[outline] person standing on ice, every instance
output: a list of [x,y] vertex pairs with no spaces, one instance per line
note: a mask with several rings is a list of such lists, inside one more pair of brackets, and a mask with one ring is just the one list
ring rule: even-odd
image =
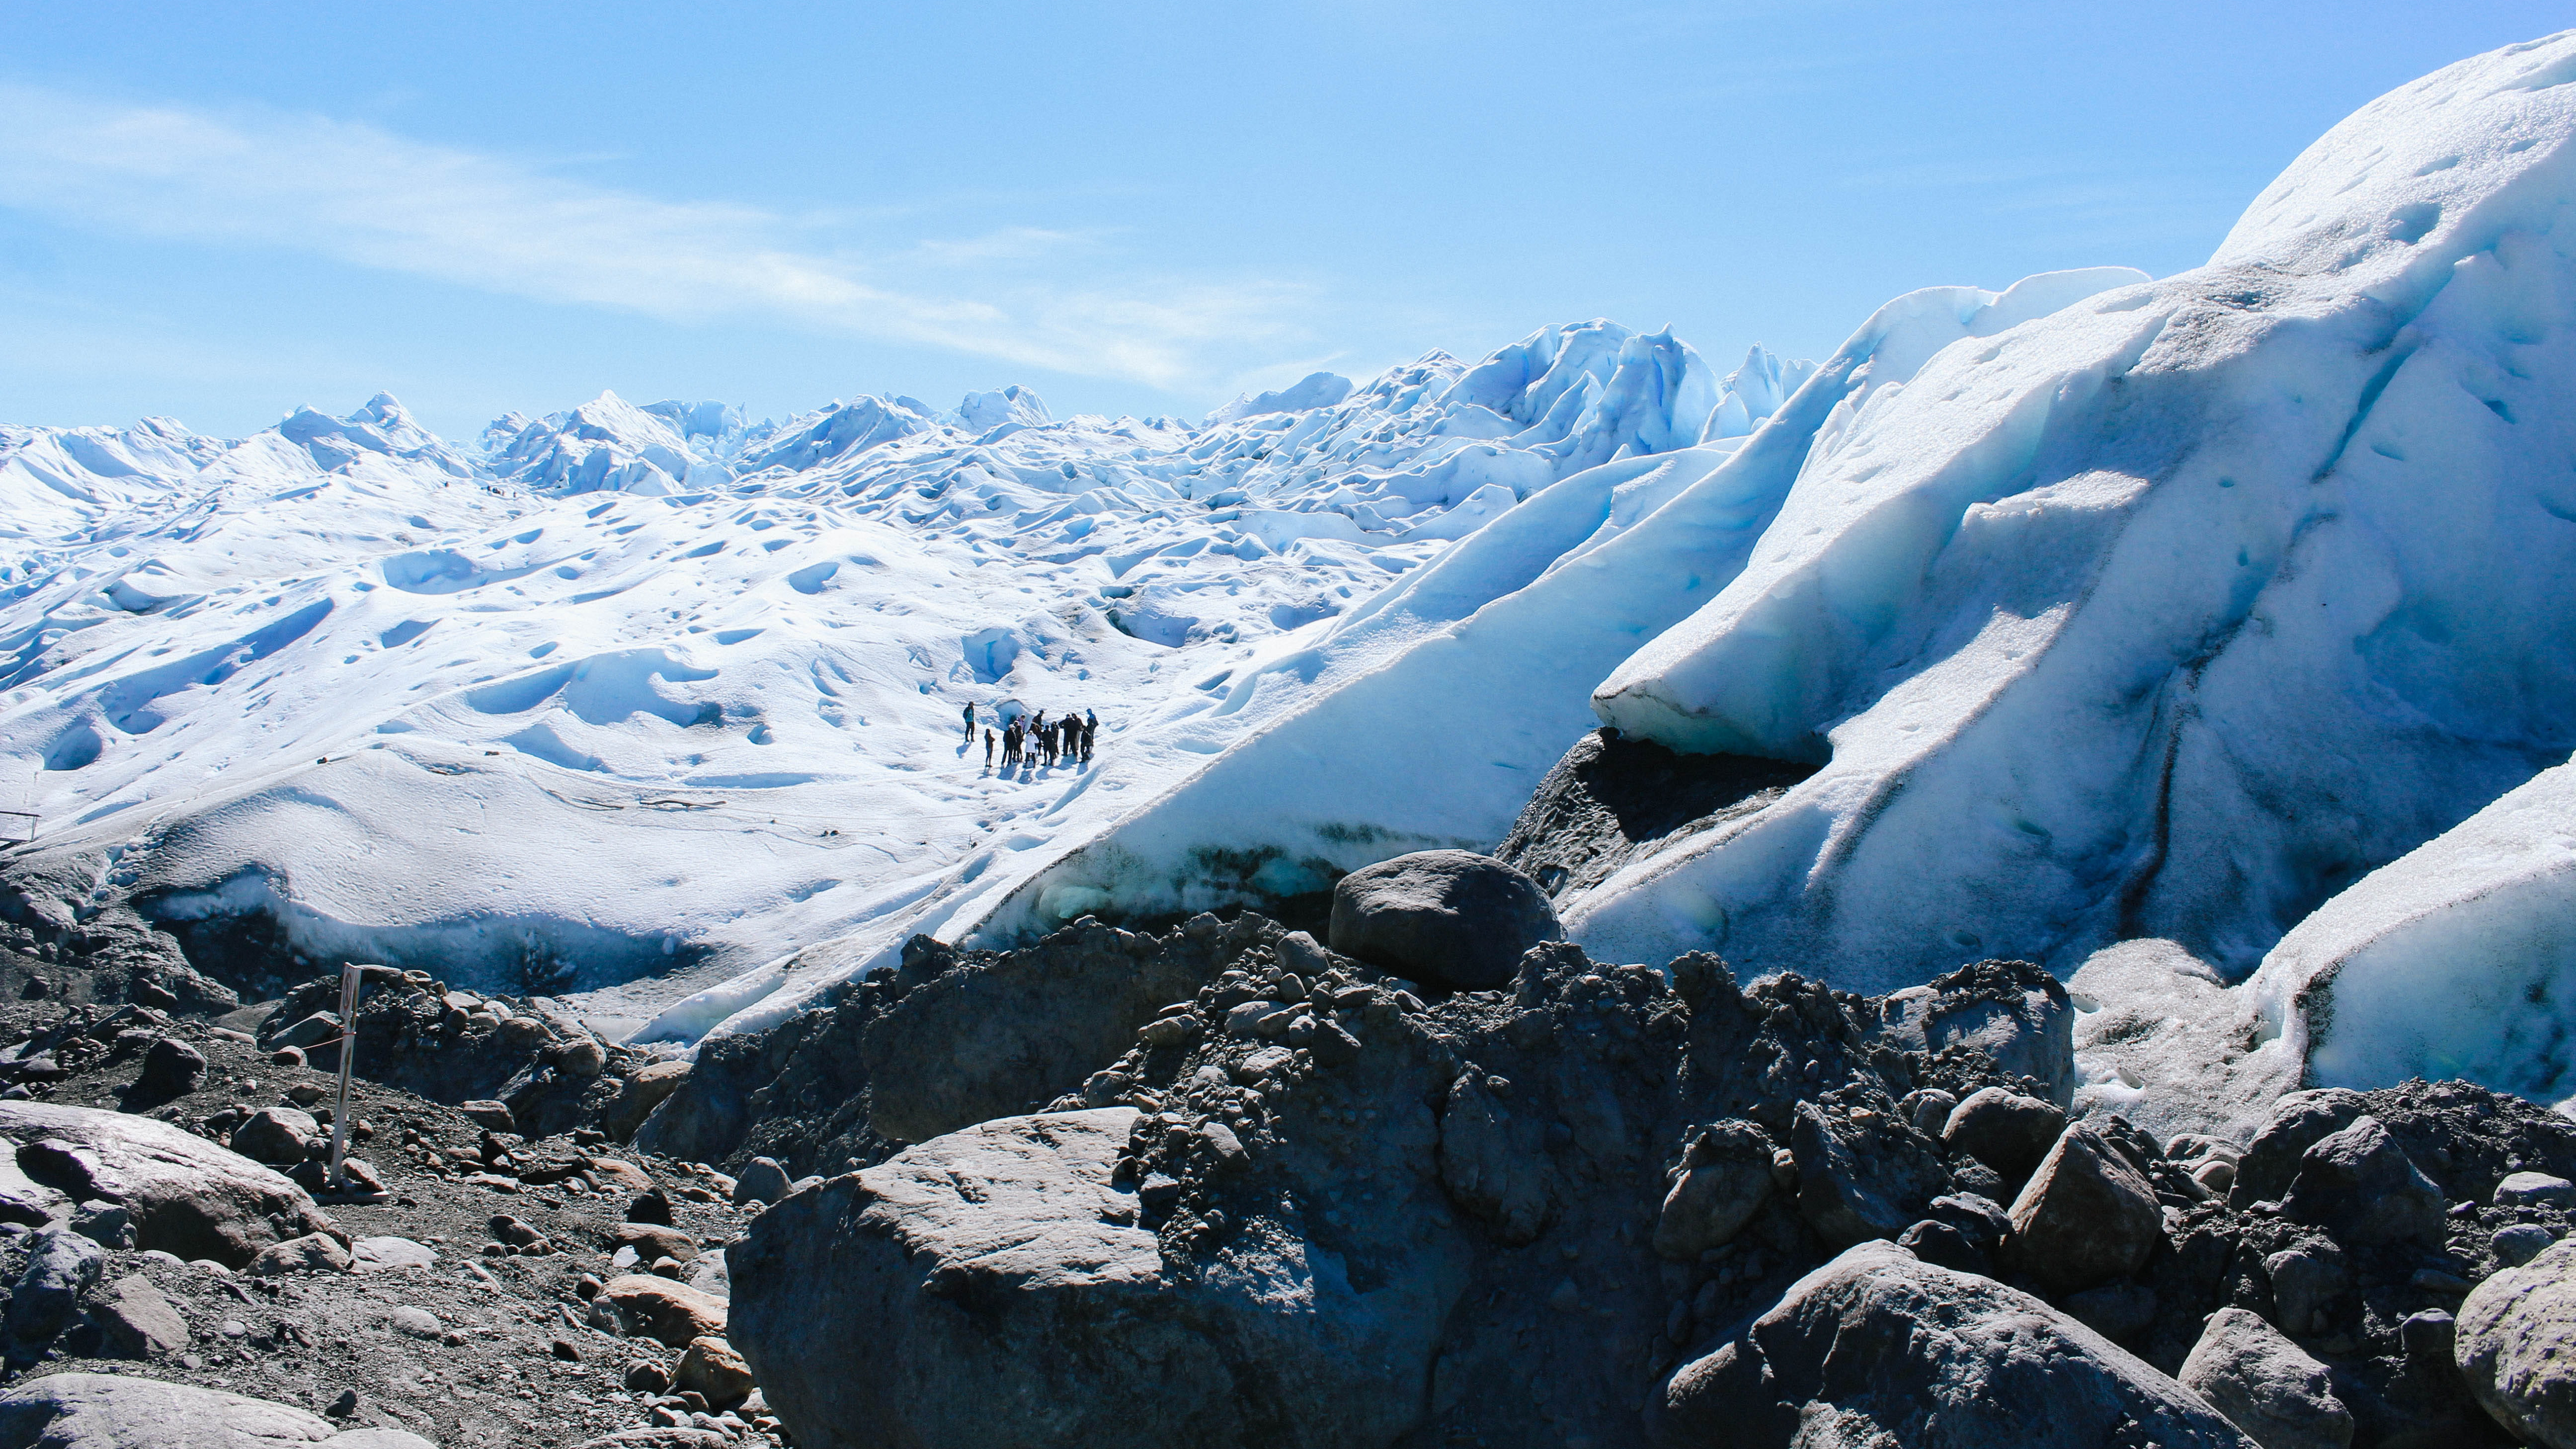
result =
[[1096,734],[1098,723],[1095,711],[1086,710],[1082,734],[1082,753],[1085,764],[1091,760],[1096,746]]
[[983,732],[985,760],[985,768],[989,771],[994,762],[995,740],[995,734],[988,726]]
[[970,701],[965,704],[963,712],[963,726],[966,743],[971,746],[974,740],[977,724],[975,703]]

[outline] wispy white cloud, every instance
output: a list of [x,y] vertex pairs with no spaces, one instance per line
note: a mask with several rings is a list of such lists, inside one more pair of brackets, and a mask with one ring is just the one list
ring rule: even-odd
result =
[[541,301],[610,307],[680,321],[763,315],[794,326],[940,346],[1035,367],[1193,391],[1296,339],[1301,288],[1275,283],[1033,277],[1031,263],[1050,256],[1101,250],[1094,235],[1025,226],[868,257],[818,249],[798,221],[750,206],[653,198],[567,179],[515,160],[414,141],[369,124],[261,110],[225,112],[113,104],[42,87],[0,85],[0,204],[86,226],[170,238],[277,247]]

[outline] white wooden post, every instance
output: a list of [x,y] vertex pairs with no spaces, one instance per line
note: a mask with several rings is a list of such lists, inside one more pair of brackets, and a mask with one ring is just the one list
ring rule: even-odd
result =
[[349,1124],[352,1067],[356,1040],[355,1021],[356,1009],[362,988],[364,967],[354,963],[344,963],[339,1011],[341,1025],[337,1088],[328,1179],[331,1190],[343,1193],[347,1188],[343,1164]]

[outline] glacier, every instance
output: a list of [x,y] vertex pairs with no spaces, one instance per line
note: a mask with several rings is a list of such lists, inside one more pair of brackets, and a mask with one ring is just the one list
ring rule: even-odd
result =
[[[1478,365],[1437,353],[1360,385],[1327,374],[1219,409],[1209,421],[1054,416],[1024,387],[972,394],[946,413],[907,398],[866,396],[770,424],[718,403],[631,404],[613,394],[548,417],[504,416],[470,449],[440,441],[382,394],[342,419],[307,408],[249,439],[204,438],[162,418],[125,428],[0,428],[0,795],[41,822],[7,864],[12,890],[40,915],[129,910],[218,946],[225,923],[270,922],[302,960],[376,958],[492,985],[538,982],[603,1023],[688,1038],[787,979],[822,980],[814,960],[883,951],[1209,762],[1299,691],[1229,699],[1225,681],[1272,671],[1372,598],[1567,476],[1744,432],[1798,369],[1755,351],[1742,398],[1679,340],[1596,322],[1544,329]],[[956,730],[967,701],[992,711],[1094,709],[1105,725],[1096,767],[999,776]]]
[[[1137,924],[1236,906],[1292,911],[1356,867],[1431,845],[1494,850],[1587,735],[1762,767],[1780,786],[1548,883],[1569,934],[1598,959],[1656,963],[1695,949],[1876,994],[1988,957],[2035,959],[2072,983],[2083,1102],[2164,1131],[2245,1131],[2287,1089],[2457,1074],[2550,1100],[2575,1096],[2576,743],[2576,265],[2576,33],[2474,57],[2389,93],[2330,130],[2261,193],[2204,266],[2162,279],[2113,265],[1897,296],[1814,363],[1754,352],[1724,376],[1677,338],[1598,321],[1545,328],[1474,363],[1437,352],[1364,381],[1319,372],[1191,419],[1056,416],[1026,387],[969,394],[952,409],[882,393],[767,422],[717,402],[592,401],[446,443],[381,394],[347,417],[303,409],[249,439],[204,438],[164,418],[120,428],[0,428],[0,779],[41,825],[4,863],[12,898],[67,921],[129,911],[206,941],[257,920],[310,961],[360,954],[499,985],[532,979],[599,1023],[675,1044],[769,1025],[894,957],[911,934],[1000,946],[1088,915]],[[958,728],[965,707],[1099,713],[1103,748],[1092,767],[995,773]]]
[[[1893,990],[1981,956],[2035,958],[2078,983],[2087,1100],[2167,1130],[2249,1130],[2281,1090],[2459,1075],[2549,1098],[2569,1095],[2568,813],[2570,580],[2576,580],[2568,245],[2576,39],[2562,35],[2453,65],[2365,107],[2298,158],[2198,270],[2159,280],[2112,271],[2034,278],[2000,295],[1939,288],[1892,302],[1733,449],[1671,454],[1656,476],[1706,468],[1613,521],[1576,508],[1575,479],[1396,587],[1336,633],[1415,632],[1404,653],[1361,669],[1007,898],[981,926],[999,938],[1049,923],[1051,881],[1071,900],[1179,907],[1295,890],[1396,847],[1495,840],[1558,746],[1595,723],[1687,753],[1736,753],[1813,768],[1803,783],[1557,894],[1570,935],[1599,957],[1650,962],[1706,948],[1757,974],[1796,970],[1859,991]],[[1220,837],[1269,852],[1270,882],[1224,883],[1190,867]],[[1331,636],[1304,667],[1334,669]]]

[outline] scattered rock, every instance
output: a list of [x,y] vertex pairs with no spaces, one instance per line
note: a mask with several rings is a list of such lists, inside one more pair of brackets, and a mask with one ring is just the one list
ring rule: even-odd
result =
[[1531,878],[1493,858],[1459,850],[1433,850],[1400,856],[1347,873],[1334,887],[1330,931],[1332,949],[1408,977],[1461,990],[1485,990],[1510,984],[1523,951],[1541,942],[1560,938],[1563,932],[1546,895]]
[[1441,1124],[1440,1173],[1451,1198],[1462,1208],[1487,1222],[1500,1242],[1519,1245],[1534,1240],[1544,1228],[1550,1209],[1542,1124],[1515,1118],[1484,1084],[1481,1074],[1467,1073],[1453,1083]]
[[731,1291],[729,1271],[724,1250],[715,1250],[701,1255],[691,1263],[682,1281],[692,1288],[719,1299],[729,1299]]
[[2528,1223],[2509,1225],[2496,1231],[2491,1238],[2491,1249],[2498,1260],[2509,1267],[2522,1267],[2555,1242],[2556,1238],[2547,1228]]
[[2522,1171],[2510,1174],[2498,1184],[2492,1199],[2497,1207],[2511,1208],[2550,1206],[2564,1209],[2576,1206],[2576,1182],[2546,1173]]
[[357,1272],[377,1272],[408,1268],[428,1269],[435,1266],[438,1254],[426,1245],[399,1236],[373,1236],[358,1239],[351,1245],[352,1267]]
[[459,1102],[457,1111],[480,1126],[496,1132],[516,1131],[515,1115],[507,1104],[498,1100],[481,1099]]
[[254,1257],[247,1268],[253,1276],[279,1276],[300,1272],[348,1272],[353,1266],[352,1255],[336,1239],[324,1233],[314,1233],[269,1247]]
[[2152,1326],[2159,1305],[2153,1289],[2139,1283],[2117,1282],[2067,1295],[2060,1306],[2071,1315],[2114,1342],[2130,1343]]
[[145,1054],[141,1074],[133,1085],[134,1105],[151,1105],[196,1091],[201,1084],[206,1070],[206,1058],[194,1048],[174,1038],[163,1037],[154,1041]]
[[2201,1396],[2263,1449],[2346,1449],[2355,1433],[2352,1415],[2332,1391],[2328,1369],[2260,1317],[2241,1308],[2226,1307],[2214,1313],[2177,1376],[2180,1384]]
[[2265,1273],[2271,1287],[2277,1323],[2282,1330],[2294,1334],[2313,1333],[2331,1301],[2347,1287],[2347,1264],[2342,1252],[2332,1244],[2310,1244],[2277,1252],[2262,1260]]
[[629,1274],[608,1280],[599,1295],[623,1313],[633,1332],[675,1348],[685,1348],[694,1338],[725,1335],[729,1305],[723,1300],[658,1276]]
[[658,1395],[668,1390],[673,1385],[670,1367],[653,1359],[635,1360],[627,1366],[623,1378],[624,1387],[635,1392]]
[[660,1188],[651,1188],[636,1197],[630,1205],[626,1216],[628,1222],[664,1226],[672,1226],[672,1208],[667,1195]]
[[184,1318],[148,1279],[138,1275],[118,1279],[91,1310],[116,1352],[125,1357],[141,1359],[159,1358],[186,1348],[190,1337]]
[[582,1442],[576,1449],[733,1449],[734,1441],[718,1430],[676,1426],[655,1426],[622,1431]]
[[[1155,1232],[1140,1225],[1136,1195],[1113,1180],[1141,1113],[1118,1107],[1001,1119],[941,1138],[792,1198],[753,1219],[740,1246],[727,1249],[735,1286],[733,1342],[805,1449],[847,1449],[883,1443],[1017,1449],[1066,1444],[1260,1443],[1288,1448],[1384,1444],[1419,1421],[1449,1273],[1390,1254],[1377,1259],[1367,1288],[1313,1272],[1315,1247],[1305,1242],[1243,1242],[1242,1277],[1215,1283],[1167,1275]],[[1307,1309],[1283,1314],[1234,1283],[1293,1282]]]
[[748,1365],[724,1338],[703,1335],[689,1342],[672,1380],[678,1390],[702,1393],[711,1407],[722,1408],[741,1403],[756,1384]]
[[2456,1322],[2452,1314],[2438,1310],[2427,1310],[2407,1316],[2400,1325],[2400,1337],[2409,1357],[2424,1365],[2434,1366],[2433,1372],[2446,1372],[2456,1364]]
[[788,1175],[782,1166],[770,1157],[756,1157],[746,1164],[737,1178],[731,1199],[737,1204],[771,1204],[786,1196],[791,1185]]
[[341,1022],[334,1012],[316,1012],[295,1021],[284,1029],[267,1038],[267,1044],[272,1048],[293,1048],[305,1051],[337,1041],[341,1034]]
[[426,1340],[438,1340],[445,1330],[437,1315],[417,1306],[396,1306],[387,1317],[395,1331],[409,1337]]
[[1899,1114],[1919,1132],[1936,1140],[1940,1139],[1951,1112],[1957,1107],[1959,1100],[1955,1094],[1939,1088],[1919,1088],[1907,1094],[1899,1105]]
[[76,1232],[109,1249],[128,1250],[135,1246],[131,1212],[122,1205],[102,1200],[94,1200],[77,1205],[68,1225]]
[[674,1228],[652,1224],[628,1223],[612,1231],[611,1249],[633,1247],[638,1260],[648,1264],[666,1257],[685,1264],[698,1256],[697,1242],[686,1233]]
[[312,1114],[291,1107],[273,1106],[260,1109],[232,1131],[232,1150],[261,1163],[292,1164],[307,1160],[310,1142],[324,1134]]
[[1662,1449],[1712,1449],[1747,1443],[2093,1449],[2110,1444],[2157,1444],[2166,1449],[2242,1449],[2244,1438],[2202,1400],[2075,1319],[2002,1284],[1921,1262],[1893,1243],[1858,1244],[1803,1278],[1729,1343],[1675,1370],[1648,1404],[1649,1437]]
[[[820,1048],[845,1031],[858,1037],[858,1073],[831,1084],[813,1063],[815,1095],[835,1102],[865,1090],[868,1129],[889,1144],[922,1141],[983,1121],[1043,1109],[1060,1096],[1083,1091],[1086,1080],[1134,1046],[1136,1031],[1171,1003],[1194,995],[1214,974],[1218,953],[1210,943],[1181,932],[1159,940],[1092,922],[1008,955],[967,957],[925,937],[907,945],[900,980],[883,981],[810,1028]],[[799,1162],[792,1152],[755,1148],[785,1164],[839,1166],[831,1147]],[[726,1145],[722,1154],[738,1162],[752,1155]],[[702,1049],[698,1077],[711,1072]]]
[[2068,1126],[2013,1203],[2010,1254],[2020,1269],[2055,1292],[2072,1292],[2131,1274],[2141,1268],[2163,1232],[2162,1210],[2146,1177],[2087,1122]]

